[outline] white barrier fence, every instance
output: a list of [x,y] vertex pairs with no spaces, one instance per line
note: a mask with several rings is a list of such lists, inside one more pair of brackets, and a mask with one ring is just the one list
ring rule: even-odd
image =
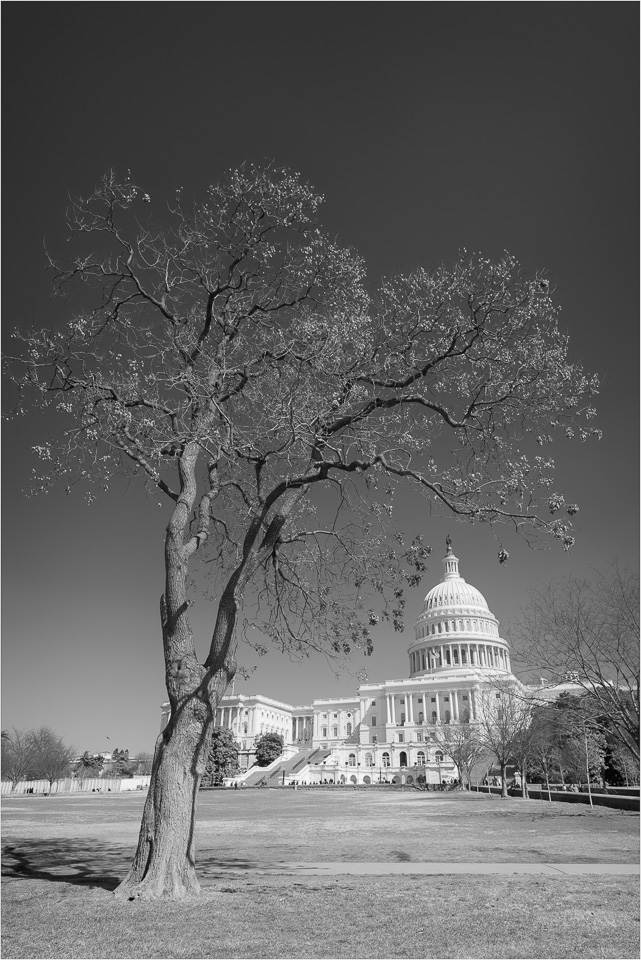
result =
[[20,781],[14,787],[10,781],[1,781],[1,796],[15,796],[27,794],[99,793],[110,793],[144,790],[148,788],[150,781],[150,775],[146,776],[135,776],[131,778],[67,778],[56,781],[51,785],[47,780]]

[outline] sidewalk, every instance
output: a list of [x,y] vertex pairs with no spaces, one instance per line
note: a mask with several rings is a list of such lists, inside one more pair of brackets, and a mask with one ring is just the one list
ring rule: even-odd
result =
[[199,873],[209,876],[282,874],[305,876],[357,875],[364,876],[387,875],[447,875],[536,874],[573,876],[586,874],[609,875],[638,875],[640,871],[639,864],[633,863],[612,864],[570,863],[465,863],[447,862],[443,863],[409,862],[358,862],[352,861],[318,862],[209,861],[201,859],[198,866]]

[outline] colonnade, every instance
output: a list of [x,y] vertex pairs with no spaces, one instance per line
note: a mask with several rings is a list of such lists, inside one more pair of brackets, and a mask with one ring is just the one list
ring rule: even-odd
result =
[[501,646],[490,644],[449,643],[432,646],[410,653],[410,673],[413,675],[420,672],[449,667],[470,666],[499,669],[510,671],[510,661],[506,650]]
[[[416,724],[414,698],[422,698],[422,705],[417,703],[416,707],[422,706],[422,710],[416,711],[419,724],[441,723],[445,716],[445,711],[449,709],[451,722],[459,722],[465,719],[465,709],[469,710],[468,720],[475,721],[478,715],[474,689],[470,688],[451,688],[436,690],[422,690],[411,692],[397,693],[385,692],[387,724],[395,726]],[[397,698],[403,700],[403,711],[396,702]],[[468,698],[466,707],[462,699],[464,696]],[[418,718],[419,713],[423,713],[423,719]],[[399,715],[397,719],[397,706],[399,706]],[[401,713],[405,714],[404,720],[400,717]]]

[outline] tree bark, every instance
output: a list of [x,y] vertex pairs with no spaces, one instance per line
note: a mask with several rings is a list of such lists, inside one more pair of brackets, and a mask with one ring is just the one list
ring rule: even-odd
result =
[[508,798],[507,786],[506,767],[506,763],[500,760],[501,784],[501,798]]
[[206,760],[213,722],[213,711],[210,704],[203,703],[202,697],[197,691],[180,706],[157,741],[149,789],[143,815],[137,851],[129,872],[115,892],[118,898],[132,900],[138,899],[149,900],[161,898],[175,900],[198,895],[200,888],[195,869],[195,848],[194,837],[198,789]]

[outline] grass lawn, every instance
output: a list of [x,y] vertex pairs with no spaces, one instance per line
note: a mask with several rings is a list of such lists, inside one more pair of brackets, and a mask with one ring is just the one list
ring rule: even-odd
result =
[[111,895],[135,848],[144,796],[136,795],[3,798],[3,958],[229,958],[510,957],[638,957],[638,879],[613,876],[348,876],[318,877],[255,875],[221,877],[218,863],[228,861],[506,862],[630,863],[638,859],[638,814],[612,810],[472,795],[336,790],[202,792],[199,805],[198,856],[204,896],[197,903],[118,904]]

